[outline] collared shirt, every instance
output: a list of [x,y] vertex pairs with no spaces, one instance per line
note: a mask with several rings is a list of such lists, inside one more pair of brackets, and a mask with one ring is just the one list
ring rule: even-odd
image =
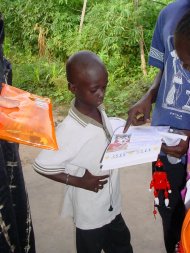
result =
[[[34,165],[35,170],[43,174],[57,174],[62,172],[81,177],[84,175],[86,168],[92,175],[109,175],[108,182],[103,189],[98,191],[97,193],[80,188],[78,188],[71,186],[67,186],[63,205],[62,216],[72,216],[77,227],[83,229],[92,229],[100,227],[111,222],[121,211],[120,188],[118,170],[110,171],[101,171],[100,161],[107,145],[112,134],[112,128],[110,123],[102,106],[98,108],[102,117],[103,125],[81,113],[75,108],[73,102],[71,108],[69,111],[68,115],[58,127],[56,132],[59,149],[59,151],[43,150],[36,159]],[[110,203],[113,207],[113,211],[109,212]]]

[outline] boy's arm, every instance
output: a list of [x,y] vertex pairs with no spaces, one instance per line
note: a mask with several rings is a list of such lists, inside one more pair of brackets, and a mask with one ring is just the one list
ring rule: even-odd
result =
[[76,187],[81,188],[92,191],[97,192],[102,189],[103,189],[104,185],[105,184],[106,184],[108,180],[106,178],[110,177],[108,176],[110,175],[99,176],[95,176],[91,174],[88,170],[86,170],[84,175],[81,177],[71,175],[63,172],[56,174],[44,174],[37,171],[36,172],[46,177],[55,181]]

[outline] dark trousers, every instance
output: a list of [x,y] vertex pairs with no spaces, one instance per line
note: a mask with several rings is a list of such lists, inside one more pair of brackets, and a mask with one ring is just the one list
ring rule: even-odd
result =
[[133,253],[132,247],[130,241],[130,233],[128,228],[125,223],[125,222],[122,217],[120,213],[111,223],[104,226],[100,228],[88,230],[82,230],[78,228],[76,230],[76,235],[77,253],[101,253],[102,249],[106,253]]
[[[181,231],[182,225],[185,215],[185,208],[180,193],[184,186],[185,186],[186,180],[186,164],[179,163],[177,164],[170,164],[168,161],[167,157],[163,156],[160,157],[160,158],[164,164],[164,168],[167,174],[168,180],[171,186],[172,193],[170,194],[169,195],[169,207],[166,207],[164,203],[164,195],[162,191],[160,191],[159,196],[159,203],[158,210],[161,216],[162,220],[164,236],[164,240],[167,253],[173,253],[175,248],[175,246],[180,240]],[[154,162],[153,164],[153,169],[154,167]]]
[[26,194],[24,179],[18,151],[18,145],[13,143],[9,143],[5,141],[0,140],[0,253],[35,253],[35,243],[30,210],[27,193]]

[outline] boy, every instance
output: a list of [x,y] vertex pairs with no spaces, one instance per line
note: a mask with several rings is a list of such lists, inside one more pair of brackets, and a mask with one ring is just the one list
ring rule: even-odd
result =
[[130,233],[121,215],[121,210],[119,182],[118,170],[109,171],[105,175],[100,168],[100,161],[104,151],[111,138],[112,132],[112,128],[102,105],[108,80],[108,74],[104,65],[100,60],[97,55],[89,51],[80,51],[69,58],[66,65],[66,71],[69,90],[76,96],[74,100],[67,116],[57,128],[57,138],[59,147],[59,151],[42,151],[36,159],[34,165],[34,169],[39,173],[49,178],[67,185],[67,188],[65,196],[63,213],[72,215],[76,228],[76,244],[78,253],[100,253],[103,249],[105,253],[132,253],[133,251],[130,242]]

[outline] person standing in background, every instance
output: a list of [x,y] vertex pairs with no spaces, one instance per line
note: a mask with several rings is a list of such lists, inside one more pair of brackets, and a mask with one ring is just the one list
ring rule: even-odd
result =
[[[0,253],[35,253],[35,242],[28,198],[25,187],[21,163],[19,155],[19,148],[18,144],[1,140],[0,141]],[[1,13],[0,16],[0,83],[8,83],[10,86],[12,83],[12,72],[11,65],[3,56],[4,27],[4,24]],[[0,97],[0,106],[11,108],[18,106],[18,101],[10,101],[7,99]]]
[[[152,86],[148,91],[128,112],[128,118],[125,129],[126,132],[130,124],[139,125],[150,121],[150,115],[152,103],[155,103],[151,125],[156,126],[162,126],[167,125],[182,132],[188,136],[190,135],[190,58],[190,32],[190,17],[190,0],[177,0],[164,8],[160,13],[155,28],[149,55],[149,64],[159,69]],[[186,155],[189,141],[189,136],[185,142],[182,139],[179,144],[175,146],[162,145],[162,150],[160,154],[160,158],[164,164],[171,187],[172,192],[170,196],[170,204],[169,208],[165,207],[162,193],[160,197],[158,209],[162,219],[165,245],[167,253],[174,253],[176,245],[180,239],[181,229],[185,214],[184,204],[182,200],[180,192],[183,188],[186,182]],[[181,159],[176,163],[171,162],[170,156]],[[182,19],[186,12],[188,14]]]

